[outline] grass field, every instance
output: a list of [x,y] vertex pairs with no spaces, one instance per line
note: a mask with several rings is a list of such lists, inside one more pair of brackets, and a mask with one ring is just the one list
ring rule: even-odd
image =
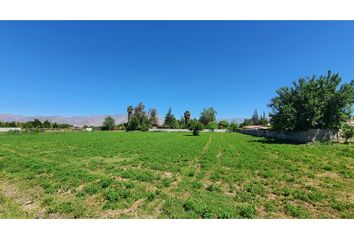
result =
[[354,218],[354,145],[334,144],[317,144],[307,145],[283,144],[260,138],[234,133],[203,133],[198,138],[184,133],[103,132],[81,133],[52,133],[0,135],[0,218]]

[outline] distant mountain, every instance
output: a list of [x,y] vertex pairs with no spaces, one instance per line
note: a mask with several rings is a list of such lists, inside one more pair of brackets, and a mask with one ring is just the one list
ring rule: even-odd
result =
[[14,121],[19,122],[24,122],[31,121],[35,119],[39,119],[39,120],[43,121],[47,120],[51,122],[56,122],[60,124],[68,124],[79,127],[86,125],[91,126],[101,126],[103,122],[106,117],[110,116],[115,119],[115,120],[117,124],[125,122],[127,122],[127,115],[125,114],[109,115],[104,115],[82,116],[73,116],[69,117],[61,116],[27,116],[7,114],[0,114],[0,121],[6,122],[10,122]]
[[[68,117],[62,116],[44,116],[40,115],[36,116],[28,116],[8,114],[0,114],[0,121],[5,122],[13,122],[11,121],[20,122],[24,122],[31,121],[35,119],[39,119],[39,120],[43,121],[47,120],[51,122],[56,122],[60,124],[69,124],[74,126],[81,127],[85,125],[90,126],[102,126],[103,122],[106,117],[110,116],[116,120],[116,124],[127,122],[127,114],[105,115],[80,116],[72,116]],[[217,119],[217,121],[224,120],[231,122],[236,122],[239,124],[243,122],[245,118],[227,118],[225,119]],[[162,124],[165,118],[159,118],[159,123]]]

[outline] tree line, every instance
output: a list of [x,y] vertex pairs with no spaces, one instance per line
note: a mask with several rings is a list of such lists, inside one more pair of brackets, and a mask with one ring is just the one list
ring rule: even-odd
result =
[[[191,112],[187,110],[178,120],[173,113],[171,108],[169,108],[165,116],[163,124],[159,126],[159,120],[158,113],[156,108],[152,108],[145,112],[145,106],[143,103],[139,103],[136,107],[128,106],[127,111],[128,119],[127,123],[121,124],[119,126],[120,129],[124,129],[128,131],[134,131],[138,130],[142,131],[146,131],[150,128],[155,127],[171,129],[188,129],[192,131],[194,135],[198,135],[200,131],[206,128],[212,131],[216,129],[228,129],[231,131],[236,131],[239,127],[237,123],[234,122],[230,123],[228,121],[222,120],[217,123],[216,118],[217,111],[213,107],[205,108],[200,114],[199,118],[191,118]],[[116,128],[115,122],[112,117],[108,117],[104,120],[102,130],[112,130]]]
[[43,121],[43,122],[38,119],[34,119],[33,121],[21,122],[14,122],[16,121],[8,122],[1,122],[0,120],[0,127],[20,128],[27,129],[52,129],[50,128],[59,129],[66,129],[74,126],[70,125],[71,124],[59,124],[55,122],[53,123],[47,120]]

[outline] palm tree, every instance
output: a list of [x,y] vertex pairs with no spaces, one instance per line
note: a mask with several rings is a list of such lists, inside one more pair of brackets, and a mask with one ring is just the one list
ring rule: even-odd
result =
[[133,106],[129,106],[127,109],[128,115],[128,124],[130,122],[131,116],[133,112]]
[[189,111],[186,111],[184,114],[184,118],[186,126],[186,128],[188,128],[190,117],[191,115]]

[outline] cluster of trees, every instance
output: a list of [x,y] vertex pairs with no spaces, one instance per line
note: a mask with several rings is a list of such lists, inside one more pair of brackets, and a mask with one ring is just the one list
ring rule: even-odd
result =
[[269,124],[269,122],[265,114],[265,111],[260,117],[257,110],[258,109],[256,109],[253,114],[251,118],[247,119],[246,118],[242,124],[240,124],[240,127],[252,125],[262,125],[264,126]]
[[60,129],[64,129],[72,127],[72,125],[66,124],[59,124],[55,122],[53,123],[47,120],[43,121],[43,122],[38,119],[34,119],[33,121],[28,121],[23,123],[21,122],[1,122],[0,120],[0,127],[13,127],[29,129],[47,129],[51,128]]
[[342,80],[339,74],[333,74],[329,71],[327,75],[318,77],[314,76],[306,79],[302,78],[297,81],[294,81],[292,87],[284,87],[277,90],[277,96],[271,99],[269,106],[272,110],[270,115],[272,127],[277,130],[281,130],[285,132],[306,130],[315,128],[324,129],[339,129],[342,123],[346,122],[350,119],[352,111],[352,106],[354,102],[354,80],[349,83],[341,84]]
[[236,131],[239,126],[235,123],[230,123],[224,120],[217,122],[216,117],[217,111],[211,107],[203,109],[200,115],[199,119],[195,118],[191,120],[191,115],[190,111],[185,111],[183,115],[178,120],[174,115],[171,108],[169,108],[165,116],[163,124],[159,127],[158,115],[157,111],[154,107],[147,112],[144,111],[145,107],[141,102],[134,108],[130,105],[127,109],[128,117],[128,121],[125,126],[127,131],[140,130],[145,131],[152,127],[158,127],[174,129],[174,128],[187,129],[191,130],[193,134],[198,135],[200,131],[206,128],[212,130],[219,128],[220,129],[229,129],[232,131]]

